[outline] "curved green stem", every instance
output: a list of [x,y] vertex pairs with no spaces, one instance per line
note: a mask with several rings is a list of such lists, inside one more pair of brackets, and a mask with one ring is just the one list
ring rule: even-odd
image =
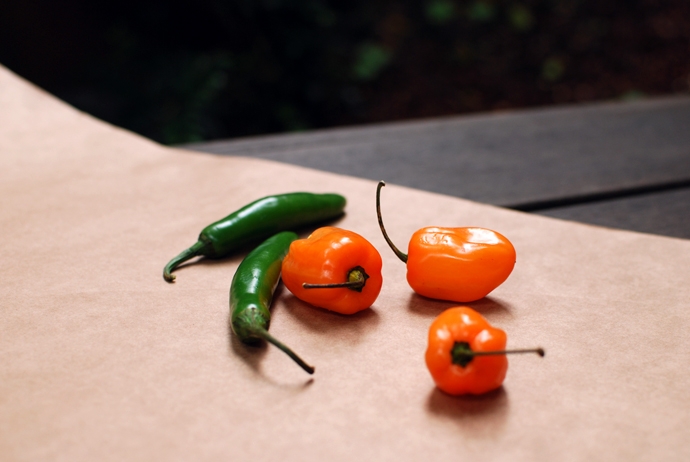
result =
[[288,347],[271,335],[267,330],[261,328],[257,328],[253,330],[257,336],[263,339],[272,344],[285,353],[291,358],[304,370],[310,374],[314,374],[315,368],[309,365],[304,361]]
[[306,289],[333,288],[347,288],[361,293],[366,284],[366,280],[370,277],[361,266],[358,266],[349,270],[347,277],[347,282],[336,283],[318,284],[303,283],[302,287]]
[[384,238],[390,247],[399,259],[407,264],[408,256],[397,248],[392,242],[387,234],[383,223],[380,206],[380,192],[382,187],[385,186],[385,182],[380,180],[377,186],[376,197],[376,207],[378,222]]
[[201,255],[206,246],[210,245],[210,243],[199,240],[194,245],[180,253],[179,255],[174,258],[165,266],[163,274],[164,279],[168,282],[174,282],[176,276],[171,273],[181,264],[196,256]]
[[515,354],[535,353],[542,357],[546,356],[543,348],[523,349],[484,351],[473,351],[468,342],[455,342],[455,343],[451,351],[452,362],[463,367],[470,363],[474,357],[479,356]]

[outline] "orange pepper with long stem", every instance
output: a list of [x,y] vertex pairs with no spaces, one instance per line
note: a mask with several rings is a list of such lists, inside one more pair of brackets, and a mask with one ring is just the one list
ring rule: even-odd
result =
[[448,300],[458,302],[471,302],[483,298],[506,280],[513,270],[516,260],[515,248],[507,238],[499,233],[490,229],[475,227],[425,227],[415,232],[410,240],[407,255],[399,250],[389,238],[383,224],[380,207],[380,190],[385,184],[382,180],[378,185],[376,195],[376,208],[380,228],[386,241],[399,259],[407,264],[407,279],[410,286],[416,293],[430,298]]
[[379,253],[371,243],[357,233],[334,227],[322,227],[313,232],[307,239],[293,241],[282,264],[282,279],[286,287],[298,298],[312,305],[343,314],[352,314],[370,307],[379,295],[383,281],[381,272],[382,260]]
[[505,350],[507,339],[506,333],[502,330],[491,326],[485,318],[469,307],[455,307],[445,311],[432,322],[428,336],[428,346],[425,356],[426,365],[436,385],[443,391],[451,395],[472,394],[482,394],[500,387],[504,380],[508,367],[506,354],[527,353],[536,353],[543,357],[545,352],[542,348],[510,350]]

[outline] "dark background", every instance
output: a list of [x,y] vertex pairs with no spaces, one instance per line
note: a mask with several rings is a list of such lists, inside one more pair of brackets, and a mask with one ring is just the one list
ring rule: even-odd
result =
[[200,0],[191,3],[150,0],[97,3],[83,0],[0,0],[0,63],[75,106],[108,121],[168,144],[326,127],[607,99],[627,99],[690,91],[690,0],[488,0],[370,1]]

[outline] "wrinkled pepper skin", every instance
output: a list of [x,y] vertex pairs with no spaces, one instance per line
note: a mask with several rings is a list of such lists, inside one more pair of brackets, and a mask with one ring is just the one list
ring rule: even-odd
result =
[[[363,237],[351,231],[333,227],[322,227],[313,232],[307,239],[296,240],[291,244],[290,249],[282,264],[282,278],[286,287],[299,299],[313,305],[343,314],[353,314],[370,307],[379,295],[383,281],[381,272],[382,260],[378,251]],[[302,284],[334,284],[347,282],[350,271],[357,268],[363,269],[367,275],[364,285],[360,290],[348,288],[304,288]]]
[[506,280],[511,273],[516,262],[516,252],[511,242],[506,237],[492,230],[474,227],[455,228],[425,227],[415,232],[411,238],[408,249],[407,272],[408,283],[415,292],[426,297],[464,303],[479,300],[487,295]]
[[391,249],[401,261],[407,265],[407,280],[412,289],[420,295],[435,299],[447,300],[464,303],[479,300],[487,295],[506,280],[513,270],[516,260],[515,248],[507,238],[499,233],[489,229],[474,227],[449,228],[445,227],[425,227],[415,232],[409,242],[407,254],[403,253],[391,240],[384,227],[381,211],[380,193],[385,184],[384,180],[377,184],[376,197],[376,209],[379,226],[383,236]]
[[474,394],[483,394],[501,386],[507,373],[508,363],[506,355],[476,356],[464,366],[453,363],[451,352],[457,342],[466,342],[473,351],[478,352],[506,350],[507,334],[502,330],[491,326],[485,318],[469,307],[455,307],[442,312],[431,324],[428,335],[428,346],[425,356],[426,366],[438,388],[451,395]]

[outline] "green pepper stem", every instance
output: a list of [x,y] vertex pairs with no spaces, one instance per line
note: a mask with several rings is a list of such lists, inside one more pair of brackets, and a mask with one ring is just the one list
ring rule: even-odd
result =
[[347,288],[361,293],[366,284],[366,280],[370,277],[360,265],[348,271],[346,278],[347,278],[347,282],[333,283],[319,284],[303,283],[302,287],[306,289],[337,288]]
[[181,264],[196,256],[200,255],[206,246],[211,244],[210,243],[199,240],[194,245],[180,253],[180,254],[171,260],[164,268],[163,276],[166,281],[171,283],[175,281],[176,276],[171,273]]
[[469,343],[465,342],[455,342],[455,343],[451,351],[452,362],[463,367],[470,363],[474,357],[479,356],[514,354],[520,354],[533,353],[537,354],[541,357],[545,357],[545,352],[543,348],[522,349],[483,351],[473,351],[470,347]]
[[291,358],[304,370],[310,374],[314,374],[315,368],[309,365],[304,361],[295,353],[288,347],[274,337],[266,330],[261,328],[257,328],[254,332],[258,336],[272,344],[285,353]]
[[384,227],[382,217],[380,203],[380,192],[382,187],[385,186],[385,182],[380,180],[377,186],[376,197],[376,209],[379,226],[382,232],[384,238],[390,247],[399,259],[405,263],[407,263],[408,255],[399,250],[393,243],[389,237]]

